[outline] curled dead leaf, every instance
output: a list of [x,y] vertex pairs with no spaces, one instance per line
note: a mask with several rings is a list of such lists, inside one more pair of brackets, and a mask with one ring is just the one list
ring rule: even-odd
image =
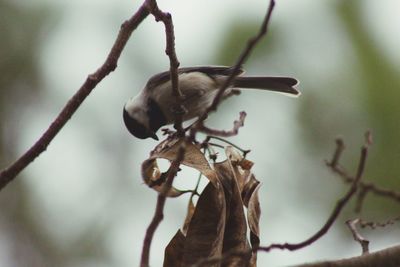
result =
[[[190,266],[196,263],[200,260],[211,257],[220,256],[222,252],[224,237],[226,218],[226,204],[224,200],[224,192],[221,187],[214,187],[210,182],[203,191],[199,198],[193,215],[188,227],[183,251],[182,262],[182,266]],[[219,267],[219,264],[206,265],[211,266]]]
[[[215,186],[219,186],[219,182],[215,172],[209,164],[203,153],[201,152],[199,147],[192,143],[188,143],[181,139],[167,139],[158,145],[154,149],[150,154],[150,157],[142,163],[141,170],[142,168],[142,179],[148,186],[159,192],[162,192],[163,185],[165,181],[165,174],[161,173],[157,163],[157,159],[160,158],[172,161],[176,159],[178,151],[184,145],[184,158],[181,164],[195,169],[199,171],[208,178],[211,183]],[[188,191],[182,191],[172,187],[166,195],[169,197],[176,197]]]
[[163,267],[180,267],[182,263],[182,254],[185,241],[185,237],[183,233],[179,230],[178,230],[174,237],[171,240],[165,249],[164,256],[164,260]]
[[183,227],[182,226],[182,231],[184,235],[186,235],[188,228],[194,213],[195,209],[195,205],[194,205],[192,197],[189,200],[188,206],[187,208],[187,212]]
[[[247,204],[247,217],[250,230],[250,241],[253,248],[259,246],[260,240],[259,235],[260,237],[259,222],[261,214],[261,210],[258,195],[258,190],[259,190],[261,186],[260,182],[256,181],[258,182],[256,186],[252,192],[247,194],[249,196]],[[254,179],[255,180],[254,176],[252,176]]]
[[[222,186],[214,186],[211,180],[201,194],[196,207],[190,198],[187,214],[182,231],[180,229],[168,246],[168,255],[166,251],[164,266],[188,266],[200,262],[204,262],[203,266],[213,266],[217,267],[232,266],[248,266],[255,267],[257,254],[250,249],[259,245],[259,222],[261,211],[258,198],[258,190],[261,184],[250,171],[253,163],[243,158],[241,154],[231,147],[227,147],[225,151],[228,160],[213,164],[213,168],[203,162],[195,162],[194,157],[190,164],[199,166],[208,166],[198,168],[203,170],[204,175],[204,169],[213,171],[217,184]],[[207,263],[207,258],[217,258],[228,254],[220,261],[211,261]],[[161,150],[152,155],[158,157],[165,157],[165,153]],[[250,243],[247,237],[248,225],[250,229]],[[174,152],[175,143],[167,149]],[[195,153],[196,148],[189,148],[190,153]],[[233,251],[240,251],[240,256],[234,255]],[[243,206],[247,208],[247,218],[245,215]],[[156,169],[148,172],[159,174]],[[200,160],[205,160],[203,153]]]
[[241,198],[241,193],[237,182],[237,178],[234,170],[235,168],[229,158],[226,161],[214,164],[215,169],[224,186],[226,207],[226,217],[223,249],[222,253],[226,253],[232,251],[243,251],[244,253],[239,257],[227,257],[223,262],[221,266],[246,266],[251,256],[251,252],[248,240],[247,239],[247,224],[243,206],[243,202]]

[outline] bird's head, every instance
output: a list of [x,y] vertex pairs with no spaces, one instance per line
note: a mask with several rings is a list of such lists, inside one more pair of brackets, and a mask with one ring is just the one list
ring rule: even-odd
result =
[[125,125],[130,133],[136,137],[141,139],[152,138],[156,140],[158,140],[158,138],[156,134],[155,135],[155,131],[150,128],[148,115],[144,110],[138,109],[129,109],[128,103],[124,108],[123,111],[123,117]]

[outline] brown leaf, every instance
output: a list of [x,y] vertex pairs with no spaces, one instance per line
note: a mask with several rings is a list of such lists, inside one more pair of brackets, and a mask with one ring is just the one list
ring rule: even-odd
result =
[[[226,161],[214,164],[214,174],[217,182],[208,184],[201,194],[195,208],[192,200],[189,201],[187,214],[182,231],[178,231],[167,247],[166,253],[164,266],[189,266],[199,261],[212,257],[219,257],[224,253],[235,251],[246,252],[239,257],[235,256],[225,257],[222,262],[206,266],[247,266],[256,267],[256,254],[251,252],[250,245],[247,239],[247,224],[250,228],[251,247],[259,245],[259,225],[260,209],[257,192],[260,184],[250,172],[252,162],[244,159],[237,151],[229,146],[226,150],[227,157]],[[162,148],[152,154],[158,157],[164,156]],[[243,206],[247,206],[247,222],[244,212]],[[196,163],[193,158],[192,165],[202,165],[201,161]],[[174,152],[174,144],[166,149]]]
[[187,213],[182,230],[183,234],[186,235],[187,233],[188,228],[192,218],[195,210],[195,206],[193,202],[192,197],[189,200],[188,206],[187,209]]
[[254,175],[251,173],[248,178],[244,187],[242,191],[242,198],[245,206],[248,207],[248,204],[251,197],[255,189],[259,186],[260,182],[256,179]]
[[[184,160],[180,163],[182,164],[196,169],[209,179],[214,186],[220,186],[215,171],[210,166],[204,155],[197,146],[191,143],[184,143],[184,140],[176,139],[167,139],[155,147],[155,148],[151,153],[149,158],[142,163],[142,177],[145,183],[150,187],[159,192],[162,192],[163,185],[165,181],[165,174],[163,175],[160,170],[157,163],[157,158],[162,158],[171,161],[175,160],[179,149],[184,144]],[[168,197],[176,197],[188,191],[182,191],[172,187],[167,194]]]
[[[165,176],[160,171],[158,167],[157,162],[155,159],[148,159],[142,163],[142,177],[145,183],[151,188],[152,188],[158,192],[162,192],[163,185],[165,181]],[[166,195],[166,196],[171,197],[177,197],[181,195],[187,191],[182,191],[175,188],[176,187],[171,187],[171,188]]]
[[249,251],[248,256],[236,257],[231,257],[227,258],[223,261],[222,266],[247,266],[251,255],[251,250],[250,250],[247,238],[247,225],[242,202],[241,196],[237,182],[237,178],[234,173],[232,163],[229,159],[220,163],[216,163],[214,166],[219,178],[223,181],[225,192],[225,199],[227,208],[226,211],[226,221],[223,248],[223,253],[231,251]]
[[[202,259],[221,255],[223,244],[223,240],[225,228],[226,217],[226,207],[224,199],[224,193],[221,186],[217,187],[213,186],[210,182],[203,191],[199,198],[193,215],[188,228],[183,253],[182,266],[189,266]],[[209,265],[212,266],[220,266],[219,264]]]
[[[247,220],[250,230],[250,240],[252,248],[259,246],[260,241],[259,238],[259,222],[261,211],[258,196],[258,191],[261,185],[260,183],[250,171],[250,169],[253,165],[253,163],[243,158],[237,151],[230,147],[226,149],[227,158],[231,161],[232,167],[234,171],[236,180],[241,194],[241,198],[244,204],[247,208]],[[251,257],[250,261],[249,266],[256,267],[257,253],[251,253]]]
[[227,160],[229,160],[233,170],[235,174],[235,178],[237,182],[239,189],[240,192],[242,192],[245,184],[246,184],[248,180],[251,173],[250,170],[251,166],[253,166],[253,162],[250,161],[243,158],[243,157],[238,151],[233,148],[229,146],[225,149],[225,152],[227,156]]
[[259,221],[261,213],[261,210],[258,195],[258,191],[261,185],[259,181],[252,175],[250,181],[246,184],[245,188],[249,190],[248,192],[244,192],[246,196],[247,204],[245,200],[247,208],[247,217],[250,230],[250,241],[253,248],[259,246],[260,240],[259,238],[260,234],[259,225]]
[[182,255],[185,239],[185,237],[183,233],[179,230],[178,230],[174,237],[172,239],[167,246],[165,250],[163,267],[180,267],[182,262]]

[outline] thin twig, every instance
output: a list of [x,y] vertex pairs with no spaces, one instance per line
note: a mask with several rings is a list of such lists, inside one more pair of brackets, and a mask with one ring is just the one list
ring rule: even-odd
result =
[[172,186],[175,177],[179,169],[180,163],[184,160],[185,149],[184,142],[178,151],[176,159],[172,162],[170,166],[168,171],[168,175],[162,191],[158,194],[156,207],[154,215],[151,222],[147,228],[145,238],[144,237],[140,267],[148,267],[149,265],[150,248],[154,234],[160,223],[163,219],[164,215],[163,212],[166,200],[166,196]]
[[[359,186],[359,190],[356,203],[355,212],[361,212],[363,202],[368,193],[372,193],[379,196],[390,198],[400,203],[400,192],[380,187],[371,182],[360,181]],[[329,167],[332,172],[340,176],[345,183],[354,183],[355,178],[351,175],[339,164],[340,158],[345,147],[342,139],[338,138],[336,141],[336,149],[331,161],[326,161],[326,165]],[[372,143],[372,135],[368,130],[365,137],[367,143],[370,144]]]
[[332,158],[331,162],[329,164],[332,166],[336,167],[338,163],[343,151],[344,151],[345,147],[344,143],[342,138],[339,137],[335,139],[336,145],[336,149]]
[[137,27],[149,14],[149,12],[144,3],[133,16],[122,24],[118,35],[103,65],[94,73],[89,75],[83,84],[67,103],[56,118],[49,127],[30,149],[25,152],[22,156],[9,166],[0,172],[0,190],[2,189],[11,181],[36,158],[43,152],[45,151],[50,143],[55,137],[79,107],[86,98],[97,85],[101,81],[110,73],[116,69],[117,63],[124,48],[132,33]]
[[[390,198],[395,201],[400,202],[400,192],[380,187],[371,182],[361,182],[359,186],[360,190],[363,191],[367,191],[379,196]],[[351,183],[354,181],[354,177],[353,177],[346,172],[342,167],[338,166],[334,168],[332,167],[328,164],[327,166],[331,167],[330,169],[336,174],[340,176],[343,180],[343,181],[347,183]]]
[[266,15],[265,16],[261,26],[257,35],[252,38],[248,40],[247,45],[242,52],[232,69],[232,73],[225,81],[214,98],[212,103],[201,116],[199,116],[197,123],[191,129],[190,136],[192,140],[195,139],[195,136],[198,130],[198,127],[202,125],[204,120],[208,117],[208,114],[212,111],[216,111],[225,91],[229,88],[236,76],[240,73],[240,69],[247,59],[257,43],[260,41],[267,32],[273,9],[275,5],[275,0],[270,0]]
[[198,131],[202,132],[206,134],[211,135],[225,137],[229,137],[237,135],[240,128],[244,126],[244,121],[246,117],[246,114],[243,110],[241,113],[240,111],[239,119],[234,121],[234,124],[232,129],[227,131],[226,130],[222,130],[212,129],[208,127],[207,127],[202,123],[200,123],[198,127]]
[[182,125],[183,120],[183,116],[185,112],[183,105],[183,95],[179,88],[178,69],[180,64],[177,58],[175,47],[175,41],[174,28],[172,20],[172,17],[170,13],[161,11],[158,6],[156,0],[147,0],[146,2],[150,13],[155,17],[156,21],[162,21],[165,27],[166,41],[166,47],[165,51],[169,58],[170,64],[170,77],[172,88],[172,94],[175,98],[175,103],[173,109],[175,116],[175,121],[174,126],[177,131],[179,136],[184,136],[184,131]]
[[395,222],[399,222],[400,220],[400,216],[399,216],[392,219],[390,219],[384,222],[379,222],[365,221],[360,219],[359,221],[359,225],[363,228],[364,228],[368,227],[372,229],[376,229],[378,227],[385,227],[389,225],[393,225]]
[[309,263],[297,266],[300,267],[348,267],[350,266],[355,267],[359,266],[360,267],[374,267],[378,266],[380,267],[384,266],[385,267],[400,267],[400,246],[394,246],[389,248],[388,248],[356,257],[353,257],[339,260],[327,261],[319,261],[315,263]]
[[206,143],[210,146],[212,146],[224,149],[225,147],[225,146],[215,143],[212,142],[208,142]]
[[190,197],[189,201],[192,201],[194,196],[196,195],[199,196],[200,194],[199,195],[198,190],[202,176],[202,173],[200,172],[197,180],[195,188],[192,191],[192,193]]
[[268,246],[256,248],[256,250],[266,251],[267,252],[273,249],[279,249],[283,250],[286,249],[291,251],[300,249],[309,245],[313,243],[327,233],[327,232],[336,220],[345,206],[356,192],[360,181],[363,175],[365,169],[366,161],[368,153],[368,141],[362,148],[358,167],[356,177],[353,182],[349,190],[344,197],[339,200],[336,205],[330,216],[322,228],[318,231],[312,236],[303,242],[297,243],[272,244]]
[[389,225],[393,225],[395,222],[400,221],[400,216],[395,218],[388,220],[384,222],[379,222],[365,221],[359,218],[353,219],[346,221],[346,223],[352,233],[354,240],[361,244],[362,249],[362,253],[363,255],[369,253],[369,240],[368,240],[361,235],[357,229],[357,225],[358,225],[362,228],[369,227],[372,229],[374,229],[378,227],[385,227]]
[[205,148],[207,151],[210,159],[215,163],[217,159],[218,153],[216,152],[215,151],[211,145],[212,144],[206,143],[205,146]]
[[346,223],[350,230],[353,236],[354,240],[361,244],[362,250],[362,254],[366,254],[369,253],[369,240],[365,239],[358,231],[357,229],[357,225],[360,221],[360,219],[356,218],[358,219],[347,220]]
[[[172,89],[172,94],[175,99],[173,110],[175,117],[174,127],[177,131],[178,136],[184,136],[185,132],[182,125],[183,120],[183,116],[185,112],[183,105],[183,95],[179,88],[178,69],[180,64],[177,58],[175,50],[175,41],[174,28],[171,14],[166,12],[162,12],[158,7],[156,0],[147,0],[146,2],[149,12],[155,17],[156,21],[162,21],[165,27],[166,41],[166,49],[165,51],[169,58],[170,64],[170,77]],[[158,195],[155,213],[153,218],[147,230],[143,244],[141,262],[141,266],[145,267],[149,266],[150,246],[155,232],[163,218],[163,212],[166,200],[166,194],[171,189],[173,181],[179,169],[180,163],[182,162],[185,152],[184,142],[178,151],[176,160],[173,161],[168,171],[168,176],[162,192]]]
[[[248,150],[244,149],[233,143],[223,138],[216,136],[207,136],[207,138],[205,142],[208,142],[208,140],[213,139],[215,139],[221,141],[230,145],[234,147],[243,153],[243,157],[246,157],[247,154],[251,152],[251,151],[249,148]],[[217,144],[210,143],[208,144],[215,145]]]
[[357,194],[356,198],[356,202],[355,209],[354,208],[355,213],[360,213],[362,209],[365,198],[368,192],[367,188],[365,187],[360,186],[359,191]]

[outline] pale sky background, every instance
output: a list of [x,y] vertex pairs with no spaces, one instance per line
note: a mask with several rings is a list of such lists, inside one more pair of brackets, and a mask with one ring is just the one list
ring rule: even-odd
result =
[[[154,213],[156,193],[142,184],[139,165],[157,143],[151,140],[137,140],[129,135],[122,122],[122,107],[126,100],[137,93],[152,74],[168,69],[169,64],[165,52],[164,25],[149,17],[134,33],[120,59],[118,68],[97,87],[44,153],[24,171],[24,178],[34,193],[32,204],[38,223],[48,223],[48,233],[66,249],[88,229],[98,228],[107,240],[106,246],[113,261],[112,266],[138,266],[145,231]],[[303,95],[297,99],[255,91],[249,92],[222,105],[220,114],[211,115],[210,124],[228,129],[241,110],[245,110],[248,114],[245,126],[233,141],[253,150],[248,158],[256,162],[253,171],[263,184],[260,194],[262,211],[261,226],[261,245],[267,245],[273,242],[300,242],[312,235],[325,221],[330,211],[319,207],[332,206],[347,189],[324,168],[323,160],[330,157],[334,147],[319,159],[305,154],[298,147],[300,127],[296,112],[299,104],[309,91],[308,86],[320,81],[330,72],[335,71],[352,58],[346,38],[340,29],[341,25],[329,8],[335,1],[277,0],[270,28],[279,27],[283,39],[280,52],[274,54],[267,70],[258,68],[257,63],[244,65],[250,74],[290,75],[299,78]],[[44,4],[55,9],[54,22],[44,40],[39,63],[43,69],[44,87],[40,94],[25,101],[28,108],[17,126],[23,129],[17,150],[20,155],[37,139],[72,95],[80,86],[88,74],[94,72],[103,62],[117,34],[120,24],[137,10],[142,1],[78,0],[70,1],[30,0],[19,4],[35,7]],[[253,19],[262,22],[268,1],[252,0],[218,1],[209,0],[193,1],[159,1],[160,9],[172,13],[175,29],[177,54],[182,66],[216,64],[214,59],[224,35],[232,21]],[[284,266],[326,259],[333,259],[359,255],[361,248],[348,237],[344,241],[342,229],[336,225],[323,238],[313,245],[296,252],[276,251],[259,254],[258,266]],[[394,62],[400,62],[399,46],[400,2],[395,0],[375,1],[365,0],[363,13],[365,21]],[[161,266],[164,248],[184,220],[187,197],[167,201],[164,220],[155,234],[151,251],[151,266]],[[371,251],[394,245],[398,241],[392,234],[381,238],[372,232]],[[177,187],[192,187],[198,175],[186,169],[177,180]],[[71,262],[70,267],[111,266],[106,262],[81,261]],[[315,187],[315,191],[306,197],[300,189],[306,187]],[[0,266],[10,266],[7,257],[0,257]],[[332,187],[331,193],[319,192],[319,187]]]

